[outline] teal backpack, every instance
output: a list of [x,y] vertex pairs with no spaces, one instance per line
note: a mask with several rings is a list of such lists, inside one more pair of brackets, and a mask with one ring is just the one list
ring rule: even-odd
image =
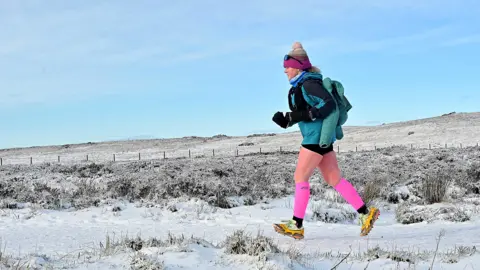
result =
[[320,147],[325,148],[329,146],[334,135],[334,133],[337,140],[341,140],[344,135],[342,127],[346,122],[348,118],[348,112],[352,109],[352,105],[347,98],[344,93],[344,88],[342,84],[338,81],[337,81],[327,77],[323,79],[323,85],[333,97],[336,103],[336,110],[323,120],[322,129],[320,139]]

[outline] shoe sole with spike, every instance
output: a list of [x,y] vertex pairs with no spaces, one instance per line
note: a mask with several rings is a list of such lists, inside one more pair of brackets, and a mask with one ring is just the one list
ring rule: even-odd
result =
[[360,235],[361,236],[367,236],[373,228],[375,222],[378,218],[380,216],[380,212],[379,209],[372,207],[371,212],[368,217],[369,223],[365,228],[362,228]]
[[304,238],[304,235],[290,231],[286,231],[281,225],[282,224],[273,224],[273,226],[276,232],[282,235],[284,235],[293,238],[297,240],[300,240]]

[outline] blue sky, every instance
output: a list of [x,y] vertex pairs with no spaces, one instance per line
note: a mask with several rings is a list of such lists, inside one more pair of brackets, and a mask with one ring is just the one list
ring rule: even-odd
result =
[[288,110],[286,95],[289,87],[281,62],[295,40],[302,42],[313,63],[321,68],[324,75],[341,81],[353,106],[347,125],[369,125],[435,116],[453,111],[462,112],[480,111],[479,73],[480,69],[480,2],[464,0],[385,1],[375,0],[353,1],[304,0],[299,4],[284,0],[214,1],[210,0],[148,1],[47,1],[0,1],[0,148],[73,143],[143,137],[165,138],[186,136],[239,135],[261,132],[283,132],[270,119],[275,112]]

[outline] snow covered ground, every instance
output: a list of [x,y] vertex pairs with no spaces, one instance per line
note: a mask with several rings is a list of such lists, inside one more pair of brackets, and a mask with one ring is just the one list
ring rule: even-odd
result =
[[[333,189],[324,184],[318,171],[312,178],[312,194],[305,223],[307,237],[300,241],[276,234],[271,224],[292,216],[296,152],[258,153],[240,156],[209,156],[190,159],[168,159],[94,162],[90,161],[4,164],[0,168],[0,269],[332,269],[336,264],[338,269],[429,269],[433,261],[435,269],[475,269],[480,262],[480,254],[476,251],[480,244],[480,147],[418,149],[407,147],[383,147],[375,151],[342,152],[337,156],[344,175],[353,183],[368,202],[381,208],[381,216],[369,237],[360,237],[356,214]],[[153,141],[123,145],[119,142],[61,148],[73,155],[86,153],[82,147],[99,147],[98,154],[120,149],[135,151]],[[42,157],[44,149],[48,155],[57,155],[56,147],[6,150],[1,155]],[[256,136],[248,138],[217,138],[213,140],[241,143],[247,141],[270,143],[283,135],[281,142],[287,143],[289,134],[272,136]],[[470,138],[472,145],[477,136],[452,130],[458,140]],[[198,139],[185,139],[178,139],[180,147],[193,146]],[[420,133],[420,129],[400,140],[392,135],[392,145]],[[401,132],[415,129],[411,122]],[[472,116],[450,115],[445,117],[467,118]],[[444,138],[453,138],[454,134],[443,133]],[[370,141],[370,135],[364,134],[358,136]],[[440,135],[429,138],[440,143]],[[455,127],[454,121],[443,126]],[[377,138],[389,137],[377,133]],[[403,125],[398,123],[395,132]]]
[[[139,206],[130,203],[71,211],[33,210],[29,208],[5,211],[0,222],[0,233],[7,252],[16,258],[25,258],[23,262],[38,266],[68,267],[74,269],[120,269],[140,260],[140,255],[146,254],[148,264],[160,263],[168,269],[259,269],[263,266],[272,266],[268,269],[329,269],[351,251],[351,255],[337,269],[365,269],[370,258],[369,269],[380,269],[406,269],[415,263],[415,269],[428,269],[436,249],[436,236],[445,229],[445,236],[441,239],[435,264],[438,269],[473,269],[480,257],[472,247],[480,245],[480,220],[476,217],[469,221],[461,223],[441,222],[405,225],[397,224],[393,210],[383,209],[382,216],[370,236],[364,238],[358,237],[359,229],[355,222],[346,221],[331,224],[318,221],[311,221],[312,209],[308,211],[305,240],[299,241],[277,235],[272,230],[271,223],[291,215],[292,198],[285,198],[251,206],[243,206],[230,209],[217,209],[195,199],[177,203],[175,212],[163,208]],[[259,232],[264,236],[271,238],[270,254],[262,255],[229,254],[225,251],[231,249],[228,245],[242,245],[234,240],[227,241],[227,247],[223,243],[229,236],[233,236],[237,229],[255,238]],[[136,252],[129,247],[130,241],[124,239],[128,235],[134,243],[138,235],[145,241],[153,237],[167,242],[148,245]],[[175,237],[185,236],[185,241],[167,241],[169,232]],[[105,246],[107,234],[111,237],[110,247]],[[113,206],[120,206],[120,212],[112,212]],[[255,252],[254,247],[246,247],[247,251]],[[202,241],[189,241],[192,236]],[[261,245],[261,238],[253,241]],[[263,248],[268,248],[266,241]]]

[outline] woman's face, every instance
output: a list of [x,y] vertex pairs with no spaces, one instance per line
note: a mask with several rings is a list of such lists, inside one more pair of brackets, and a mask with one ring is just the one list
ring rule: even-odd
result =
[[288,80],[290,80],[294,77],[299,74],[299,70],[294,68],[288,67],[286,67],[284,72],[285,72],[288,78]]

